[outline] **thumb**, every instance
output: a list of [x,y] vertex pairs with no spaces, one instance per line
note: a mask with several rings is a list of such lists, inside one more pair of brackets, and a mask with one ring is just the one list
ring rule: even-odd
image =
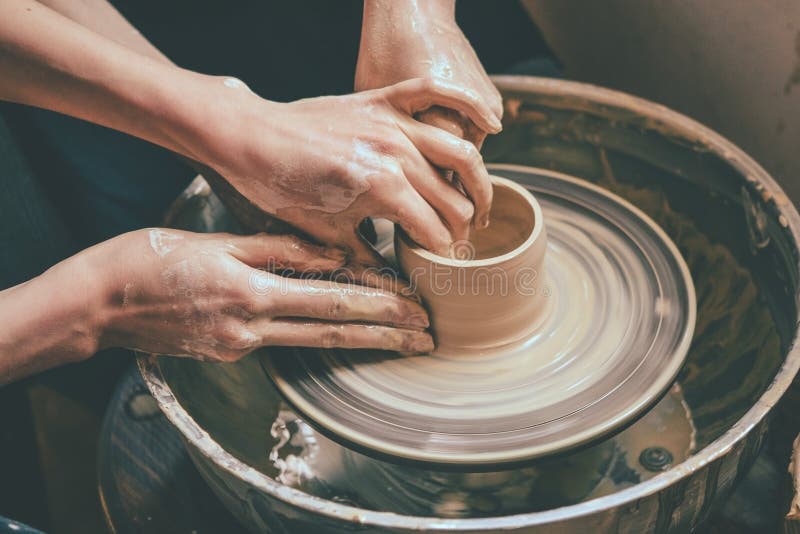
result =
[[485,131],[496,134],[502,130],[502,123],[479,94],[472,90],[438,78],[418,78],[404,81],[386,88],[388,99],[399,109],[411,116],[420,111],[425,110],[433,106],[439,106],[460,112],[471,120],[479,127]]

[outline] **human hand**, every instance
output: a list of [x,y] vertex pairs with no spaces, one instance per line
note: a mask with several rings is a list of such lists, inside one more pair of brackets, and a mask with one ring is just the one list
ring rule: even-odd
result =
[[313,98],[281,105],[261,99],[243,87],[229,92],[219,112],[223,117],[208,134],[205,160],[234,190],[261,211],[281,219],[323,244],[347,248],[355,264],[376,265],[382,260],[357,231],[358,224],[367,217],[382,217],[398,223],[419,244],[438,253],[447,253],[452,242],[465,237],[473,214],[473,205],[437,172],[433,165],[458,171],[469,194],[487,204],[491,194],[488,175],[476,146],[442,130],[414,121],[412,114],[436,104],[458,110],[488,131],[498,131],[500,124],[494,114],[476,94],[440,80],[411,80],[385,88],[346,96]]
[[[455,3],[451,0],[438,0],[418,3],[404,0],[388,3],[365,0],[361,39],[354,86],[357,91],[379,88],[412,78],[439,78],[476,93],[494,113],[498,120],[502,118],[503,111],[502,98],[487,74],[470,44],[455,21]],[[457,113],[453,114],[442,113],[442,109],[432,109],[420,115],[420,120],[445,128],[471,141],[479,148],[489,132]]]
[[375,348],[404,352],[421,352],[433,349],[432,338],[424,330],[429,324],[424,308],[409,299],[365,287],[326,281],[280,276],[288,269],[297,274],[329,273],[343,267],[345,256],[341,251],[312,245],[290,236],[211,234],[200,234],[162,229],[147,229],[123,235],[82,253],[88,272],[97,272],[104,295],[99,311],[100,347],[120,346],[155,353],[189,356],[210,361],[233,361],[259,347],[269,345],[358,348]]

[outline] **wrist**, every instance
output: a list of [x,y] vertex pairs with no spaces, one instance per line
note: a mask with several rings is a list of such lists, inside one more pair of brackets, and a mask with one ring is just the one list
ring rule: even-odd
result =
[[139,109],[159,129],[154,133],[158,138],[149,140],[183,156],[193,160],[202,162],[208,146],[208,140],[219,123],[215,120],[222,103],[214,85],[222,85],[221,77],[202,74],[172,66],[159,66],[165,76],[151,88],[152,92],[141,105]]
[[421,1],[423,2],[414,1],[421,14],[425,16],[430,20],[435,20],[441,22],[455,22],[455,0],[434,0],[432,1]]
[[54,266],[33,281],[40,284],[38,295],[48,298],[47,303],[59,303],[56,314],[50,320],[58,328],[64,328],[59,350],[63,350],[69,361],[80,361],[88,358],[101,349],[99,342],[102,330],[100,319],[102,296],[101,276],[97,269],[87,261],[84,254],[80,253]]
[[137,273],[150,269],[149,262],[153,261],[148,253],[150,248],[149,228],[126,233],[99,244],[74,257],[75,263],[73,267],[85,274],[86,283],[83,288],[89,309],[83,320],[97,351],[115,347],[130,347],[127,343],[130,339],[129,331],[132,314],[131,305],[135,302],[137,293],[142,291],[142,277]]
[[174,124],[175,137],[183,148],[182,154],[224,175],[225,162],[248,156],[246,148],[252,140],[252,133],[257,127],[260,135],[264,135],[263,123],[271,120],[278,110],[288,105],[263,99],[251,91],[243,81],[230,76],[214,76],[189,73],[192,79],[187,83],[188,98],[184,96]]
[[109,249],[120,238],[118,237],[94,246],[69,259],[70,264],[65,266],[77,274],[72,275],[77,287],[83,294],[81,308],[78,313],[83,329],[87,347],[91,348],[92,353],[116,346],[110,339],[110,332],[117,307],[115,303],[115,286],[113,282],[116,272],[114,258],[118,255]]
[[241,176],[240,169],[254,159],[258,160],[263,175],[268,176],[271,169],[264,167],[264,156],[269,154],[280,155],[282,150],[278,148],[281,129],[294,127],[293,120],[286,117],[293,103],[275,102],[262,98],[251,91],[243,81],[228,76],[207,76],[202,82],[203,88],[198,91],[198,101],[186,115],[186,145],[190,147],[192,159],[211,169],[237,188],[237,179],[249,180],[253,176]]
[[[410,0],[401,0],[396,2],[382,3],[376,0],[365,0],[355,84],[357,90],[387,85],[414,76],[420,69],[424,69],[424,62],[418,58],[430,60],[438,51],[431,37],[460,32],[455,20],[455,0],[436,0],[419,2]],[[398,58],[400,67],[391,64],[386,58]],[[401,77],[396,76],[398,72],[403,73]],[[397,51],[403,51],[401,56]]]

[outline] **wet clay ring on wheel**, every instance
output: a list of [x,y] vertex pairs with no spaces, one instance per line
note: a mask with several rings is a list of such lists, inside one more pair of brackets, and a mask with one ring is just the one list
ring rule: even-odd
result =
[[[534,267],[541,260],[540,276],[525,277],[522,284],[507,276],[507,294],[486,294],[489,304],[475,308],[474,323],[464,326],[463,306],[442,312],[438,294],[427,294],[439,347],[431,354],[405,355],[379,350],[295,349],[273,350],[261,363],[289,404],[318,429],[363,453],[394,461],[436,465],[461,470],[493,469],[558,453],[599,440],[638,418],[668,390],[686,357],[695,323],[695,297],[690,273],[677,248],[659,226],[627,201],[593,184],[548,170],[511,166],[494,166],[491,170],[530,192],[541,209],[541,229],[536,232],[536,219],[525,224],[525,210],[516,213],[501,196],[512,189],[496,188],[495,216],[489,227],[503,237],[500,249],[485,248],[477,232],[467,250],[454,250],[452,259],[429,256],[439,266],[447,261],[455,273],[463,273],[456,261],[492,264],[514,255],[533,235],[533,243],[547,250],[522,262]],[[402,250],[400,258],[418,291],[425,296],[424,272],[415,274]],[[377,248],[386,258],[398,257],[393,242],[387,239]],[[454,338],[448,339],[448,318],[444,313],[460,314]],[[503,230],[504,216],[519,219]],[[443,287],[460,299],[458,286]],[[507,314],[506,319],[495,321],[495,314]],[[473,344],[468,348],[463,336],[470,336]],[[478,276],[469,284],[481,284]]]

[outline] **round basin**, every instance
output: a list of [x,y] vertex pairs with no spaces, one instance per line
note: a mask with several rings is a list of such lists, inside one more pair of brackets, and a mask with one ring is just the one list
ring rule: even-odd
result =
[[[187,449],[209,485],[238,519],[255,532],[588,532],[685,532],[704,521],[745,473],[759,451],[769,420],[767,416],[787,390],[800,366],[800,349],[796,349],[800,216],[776,182],[755,162],[726,139],[690,119],[651,102],[591,85],[540,78],[510,76],[494,78],[505,99],[504,132],[488,140],[483,151],[487,163],[533,167],[592,182],[626,199],[652,218],[674,241],[690,269],[697,296],[696,329],[686,361],[667,400],[683,414],[673,418],[651,413],[617,437],[569,456],[517,468],[514,473],[446,474],[421,473],[421,480],[436,480],[431,500],[453,504],[447,485],[459,485],[459,492],[469,505],[402,508],[403,498],[380,498],[362,490],[376,471],[361,462],[339,461],[338,452],[311,428],[286,415],[288,409],[264,373],[258,352],[234,364],[210,364],[175,358],[141,355],[138,365],[160,407],[185,438]],[[178,200],[168,216],[168,225],[197,231],[239,231],[239,226],[200,178]],[[318,472],[302,480],[299,450],[312,443]],[[626,443],[626,476],[606,470],[600,478],[591,475],[620,455],[619,443]],[[338,494],[319,484],[354,477],[352,493]],[[650,417],[652,426],[640,440],[621,439]],[[687,437],[679,455],[669,441],[681,428]],[[393,486],[390,479],[381,479],[387,492],[402,492],[403,483]],[[276,447],[295,452],[276,456]],[[519,478],[540,477],[535,485]],[[511,496],[509,488],[527,492]]]

